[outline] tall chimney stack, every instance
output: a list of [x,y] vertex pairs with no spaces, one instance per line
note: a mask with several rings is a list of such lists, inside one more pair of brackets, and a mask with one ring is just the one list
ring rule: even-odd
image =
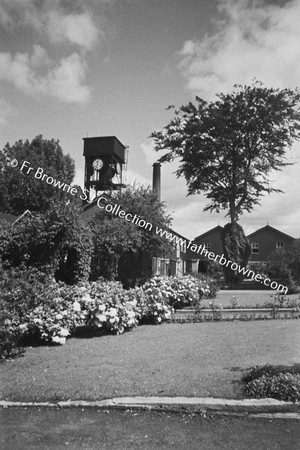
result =
[[159,162],[155,162],[153,165],[153,173],[152,190],[157,196],[158,200],[161,201],[161,165]]

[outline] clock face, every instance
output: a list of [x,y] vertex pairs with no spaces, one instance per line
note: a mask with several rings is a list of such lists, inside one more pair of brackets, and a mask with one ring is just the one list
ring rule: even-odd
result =
[[102,168],[104,163],[103,162],[101,159],[95,159],[93,162],[92,167],[93,165],[94,170],[98,171],[102,169],[100,168]]

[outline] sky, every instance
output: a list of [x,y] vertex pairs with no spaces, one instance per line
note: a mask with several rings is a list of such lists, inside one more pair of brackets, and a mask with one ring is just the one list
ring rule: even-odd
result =
[[[160,130],[172,119],[173,110],[167,108],[171,103],[178,107],[194,100],[197,95],[209,101],[216,100],[215,93],[232,91],[234,84],[250,84],[255,77],[267,86],[282,88],[294,88],[300,84],[300,0],[26,0],[0,0],[0,146],[20,140],[31,139],[40,134],[49,139],[59,139],[65,154],[69,153],[75,161],[76,169],[75,183],[83,185],[84,163],[82,138],[86,137],[115,135],[124,145],[129,145],[126,182],[151,185],[153,164],[159,157],[149,136],[153,130]],[[254,210],[241,216],[240,223],[248,234],[268,224],[296,238],[300,237],[300,194],[299,157],[300,143],[295,143],[287,152],[288,161],[296,163],[271,175],[273,186],[285,193],[266,195]],[[228,220],[224,213],[202,212],[208,202],[204,195],[188,196],[185,180],[174,175],[178,162],[162,165],[162,198],[173,217],[173,230],[191,239],[219,224],[223,226]]]

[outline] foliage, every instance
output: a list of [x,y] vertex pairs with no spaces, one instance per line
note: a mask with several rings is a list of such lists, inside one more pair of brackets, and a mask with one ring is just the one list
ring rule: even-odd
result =
[[254,367],[244,379],[246,383],[245,392],[249,397],[256,398],[274,398],[279,400],[296,402],[300,400],[300,374],[295,370],[287,368],[283,369],[274,367],[268,364]]
[[[68,155],[64,155],[58,140],[50,139],[52,140],[44,139],[41,135],[35,137],[31,142],[19,140],[13,145],[7,144],[0,153],[0,211],[18,215],[29,209],[31,212],[36,211],[42,212],[48,210],[53,203],[65,199],[67,194],[64,190],[56,188],[35,177],[36,171],[39,167],[43,169],[46,174],[63,183],[71,184],[73,180],[75,167],[73,159]],[[34,167],[28,174],[26,169],[20,170],[24,161],[28,161],[28,167]],[[19,162],[17,167],[12,167],[10,163],[15,159]]]
[[7,327],[0,324],[0,359],[9,359],[17,357],[24,355],[25,351],[20,342],[20,332],[19,334],[6,328]]
[[299,286],[300,284],[300,239],[296,239],[293,243],[292,247],[288,250],[289,266],[291,273],[293,279],[296,284],[297,282]]
[[214,302],[209,302],[209,306],[212,311],[212,314],[213,320],[218,321],[222,319],[222,312],[223,308],[221,304],[216,305]]
[[164,301],[172,307],[179,309],[192,305],[197,306],[203,298],[210,298],[211,293],[209,281],[197,278],[190,275],[186,276],[176,276],[172,277],[160,276],[153,277],[142,286],[142,289],[151,300],[155,300]]
[[71,204],[65,204],[61,202],[51,206],[47,212],[33,216],[26,216],[13,225],[10,224],[4,225],[0,228],[0,235],[3,239],[0,248],[0,252],[3,264],[15,267],[23,265],[29,267],[35,267],[71,284],[83,279],[87,279],[89,275],[92,253],[93,249],[91,235],[89,228],[81,224],[79,220],[79,216],[80,210]]
[[147,289],[142,286],[130,290],[134,295],[136,299],[136,305],[140,312],[141,322],[144,323],[148,323],[161,324],[163,321],[171,319],[173,308],[168,304],[167,300],[162,297],[159,293],[153,294],[153,291]]
[[299,292],[300,288],[300,241],[296,240],[293,244],[292,247],[287,250],[283,249],[278,250],[270,254],[267,260],[265,270],[269,278],[274,279],[279,279],[281,283],[285,284],[288,288],[289,293],[295,293]]
[[[211,260],[204,260],[200,261],[201,265],[199,265],[200,274],[205,275],[210,278],[215,280],[216,282],[220,283],[223,281],[224,277],[224,273],[223,268],[217,261]],[[199,272],[194,272],[193,275],[197,277],[199,276]]]
[[[227,261],[231,261],[238,264],[241,267],[246,267],[248,262],[249,257],[251,252],[251,248],[250,243],[243,230],[241,226],[237,223],[229,223],[224,226],[222,233],[222,239],[224,250],[224,255]],[[244,275],[233,270],[231,267],[223,266],[226,282],[233,283],[237,283],[243,279]]]
[[175,111],[174,118],[164,127],[163,131],[154,131],[151,135],[155,142],[156,150],[168,150],[160,159],[161,162],[170,162],[176,157],[180,157],[180,165],[176,176],[184,176],[188,186],[188,194],[204,193],[210,201],[205,210],[216,211],[227,210],[232,222],[236,222],[244,211],[251,211],[263,194],[281,191],[270,186],[269,173],[273,170],[279,170],[288,164],[284,160],[286,147],[290,147],[295,140],[299,139],[300,119],[298,107],[300,95],[298,90],[266,88],[256,80],[249,86],[235,85],[233,93],[218,93],[216,101],[208,102],[196,96],[196,104],[190,103]]
[[[216,296],[217,292],[219,288],[217,281],[217,277],[213,276],[216,270],[212,269],[210,274],[210,269],[208,269],[208,271],[207,275],[205,274],[193,272],[191,275],[194,278],[196,278],[197,282],[200,283],[200,286],[206,286],[206,288],[204,294],[203,299],[214,299]],[[202,300],[202,297],[203,291],[200,295]],[[215,261],[210,261],[208,262],[212,263]]]
[[90,223],[93,231],[94,251],[92,274],[92,279],[97,279],[98,276],[103,276],[107,279],[114,279],[118,278],[124,281],[128,278],[135,280],[149,274],[148,263],[147,270],[147,274],[142,272],[143,268],[142,263],[146,256],[162,256],[168,253],[171,247],[167,240],[157,235],[154,229],[157,223],[161,226],[166,227],[170,224],[171,219],[167,213],[164,205],[158,200],[156,195],[148,188],[141,186],[128,187],[122,191],[114,193],[110,196],[106,195],[107,203],[119,205],[124,211],[144,220],[152,225],[152,230],[146,229],[117,216],[114,216],[101,209]]
[[119,334],[135,328],[139,321],[148,321],[158,323],[171,318],[172,308],[161,296],[154,296],[142,288],[137,288],[125,290],[119,282],[100,279],[95,282],[82,282],[75,285],[69,286],[62,282],[58,282],[33,268],[26,270],[18,268],[4,271],[4,276],[1,280],[0,303],[0,328],[4,341],[1,358],[10,357],[17,354],[18,349],[21,344],[38,344],[43,343],[62,344],[66,342],[67,337],[71,336],[84,327],[96,333],[110,333]]
[[0,342],[0,359],[10,358],[20,356],[24,353],[22,346],[22,332],[18,329],[18,325],[25,320],[25,316],[29,309],[34,307],[37,301],[36,297],[38,292],[42,292],[46,276],[40,272],[34,269],[25,272],[22,268],[9,270],[4,271],[2,267],[0,269],[0,333],[1,337]]

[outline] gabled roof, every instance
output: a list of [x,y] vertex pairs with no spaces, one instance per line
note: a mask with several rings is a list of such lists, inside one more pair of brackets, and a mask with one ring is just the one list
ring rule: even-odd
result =
[[32,213],[28,210],[26,210],[23,214],[16,218],[14,222],[12,223],[14,224],[20,220],[28,215],[30,215],[32,218]]
[[18,217],[14,215],[1,212],[0,213],[0,222],[7,222],[12,224],[13,223],[14,223],[17,218]]
[[223,227],[219,225],[215,227],[200,235],[194,238],[194,241],[200,239],[202,239],[211,233],[217,230],[222,231],[223,231]]
[[295,240],[296,239],[292,237],[269,225],[267,225],[255,231],[247,236],[249,238],[251,238],[256,235],[262,232],[263,231],[271,231],[279,235],[289,239],[291,240]]
[[23,218],[24,217],[25,217],[28,215],[32,216],[32,213],[28,210],[26,210],[22,215],[18,216],[11,214],[0,212],[0,222],[7,222],[13,225]]
[[190,240],[182,235],[175,231],[171,228],[167,227],[165,227],[165,229],[178,237],[183,239],[187,242],[191,241]]

